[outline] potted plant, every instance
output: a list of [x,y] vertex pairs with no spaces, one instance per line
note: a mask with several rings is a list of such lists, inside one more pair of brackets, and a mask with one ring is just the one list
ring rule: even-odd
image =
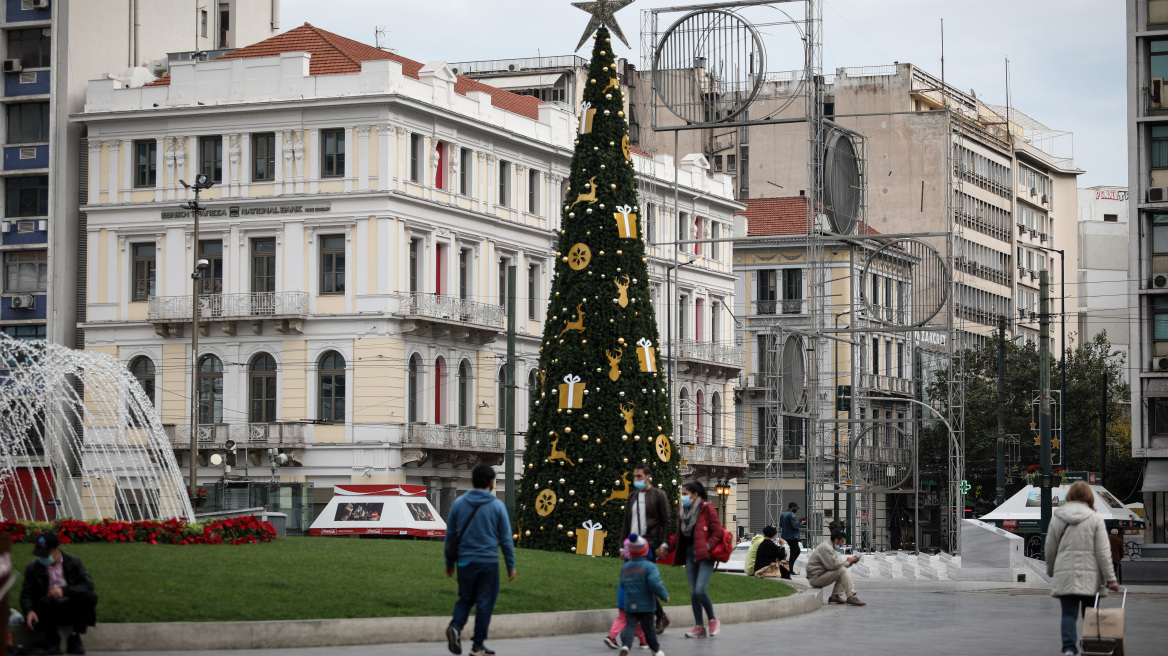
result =
[[193,494],[188,492],[192,506],[196,510],[203,508],[209,495],[208,491],[206,489],[199,487]]

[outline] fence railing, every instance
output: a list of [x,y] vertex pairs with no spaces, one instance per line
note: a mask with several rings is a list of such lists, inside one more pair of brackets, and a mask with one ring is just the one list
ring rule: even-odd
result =
[[[276,423],[200,424],[197,428],[198,441],[201,447],[211,448],[225,443],[229,439],[241,447],[257,444],[298,446],[304,443],[305,424],[298,422],[274,422]],[[190,426],[178,426],[174,424],[164,424],[164,430],[173,445],[178,448],[190,447]]]
[[674,346],[677,350],[678,357],[682,358],[734,365],[744,365],[745,359],[745,349],[732,343],[720,342],[703,342],[692,340],[674,340]]
[[445,448],[465,450],[495,451],[504,449],[504,430],[441,424],[424,424],[414,423],[407,426],[405,443],[412,445],[435,448]]
[[746,465],[746,447],[702,444],[683,444],[680,446],[682,458],[687,460],[690,465],[722,465],[733,464]]
[[503,306],[467,300],[452,296],[414,292],[404,295],[402,312],[406,315],[424,316],[500,328],[504,325],[505,312]]
[[[309,313],[309,298],[307,292],[288,291],[284,292],[263,292],[224,294],[203,294],[199,296],[199,315],[201,319],[235,320],[259,317],[303,317]],[[191,320],[193,296],[179,296],[149,297],[148,302],[148,317],[149,321],[168,320]]]

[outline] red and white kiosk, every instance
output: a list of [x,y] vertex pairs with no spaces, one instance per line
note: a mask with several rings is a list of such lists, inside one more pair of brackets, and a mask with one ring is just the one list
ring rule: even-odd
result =
[[309,529],[309,535],[336,536],[375,535],[392,536],[407,536],[427,538],[444,537],[446,533],[446,525],[436,509],[428,502],[425,485],[339,485],[334,487],[334,496]]

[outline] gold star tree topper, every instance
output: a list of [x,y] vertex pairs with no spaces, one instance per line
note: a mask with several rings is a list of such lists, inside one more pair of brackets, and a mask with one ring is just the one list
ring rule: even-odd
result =
[[591,14],[590,20],[578,45],[577,50],[584,45],[587,40],[602,24],[607,26],[621,41],[627,47],[631,47],[622,32],[614,17],[615,12],[631,4],[634,0],[596,0],[587,2],[573,2],[573,6]]

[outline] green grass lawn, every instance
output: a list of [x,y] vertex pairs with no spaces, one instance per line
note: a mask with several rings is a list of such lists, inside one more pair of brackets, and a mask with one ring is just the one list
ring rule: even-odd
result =
[[[267,544],[232,546],[193,545],[189,546],[90,543],[65,546],[65,550],[81,558],[97,584],[99,622],[230,621],[448,615],[457,596],[457,581],[445,577],[441,542],[323,538],[282,538]],[[526,550],[517,550],[517,581],[503,580],[496,613],[518,613],[615,608],[619,560]],[[785,596],[795,592],[789,586],[741,576],[717,574],[709,587],[714,604]],[[690,607],[684,569],[662,565],[661,573],[674,605]],[[32,560],[30,543],[13,546],[13,561],[20,572]],[[12,604],[19,608],[19,582],[10,595]]]

